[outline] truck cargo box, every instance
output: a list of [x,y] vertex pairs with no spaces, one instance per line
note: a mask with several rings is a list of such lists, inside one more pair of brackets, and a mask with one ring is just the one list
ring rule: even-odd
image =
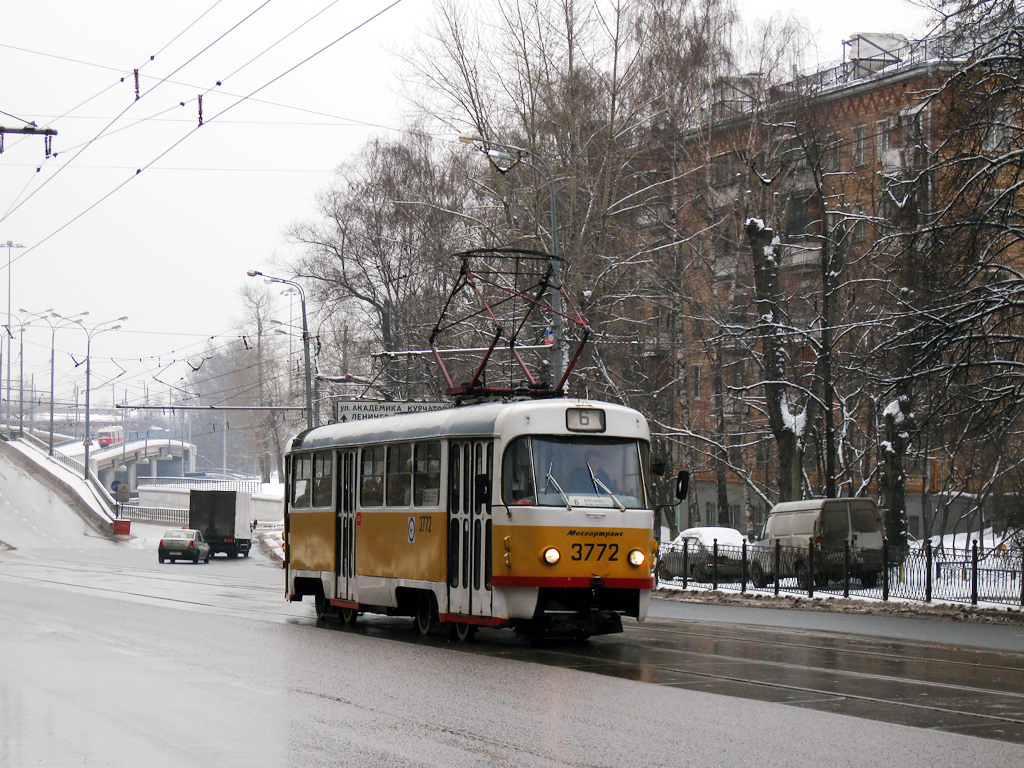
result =
[[207,490],[190,490],[189,510],[189,527],[201,531],[211,547],[211,555],[221,551],[233,558],[241,555],[248,557],[251,546],[251,525],[252,499],[250,494],[233,491]]

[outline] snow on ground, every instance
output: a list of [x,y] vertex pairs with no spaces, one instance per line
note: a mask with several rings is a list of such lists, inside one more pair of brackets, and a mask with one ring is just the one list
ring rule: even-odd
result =
[[21,440],[7,441],[7,446],[17,451],[41,469],[58,479],[74,493],[99,519],[107,522],[112,521],[113,517],[105,502],[100,500],[97,490],[78,473],[73,471]]

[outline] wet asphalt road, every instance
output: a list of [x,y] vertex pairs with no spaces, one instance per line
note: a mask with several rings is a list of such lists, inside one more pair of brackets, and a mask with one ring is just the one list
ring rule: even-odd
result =
[[[0,552],[0,766],[93,764],[457,766],[790,765],[812,761],[846,765],[1024,765],[1024,654],[1016,652],[856,634],[772,619],[777,626],[749,626],[706,605],[690,617],[658,618],[582,645],[530,644],[508,632],[481,630],[475,643],[460,645],[443,633],[423,639],[413,634],[410,619],[362,617],[354,630],[314,619],[312,604],[284,604],[281,570],[260,551],[247,560],[157,565],[155,549],[161,526],[133,524],[134,538],[117,543],[97,534],[52,494],[0,457],[0,539],[18,548]],[[658,602],[653,612],[692,611]]]

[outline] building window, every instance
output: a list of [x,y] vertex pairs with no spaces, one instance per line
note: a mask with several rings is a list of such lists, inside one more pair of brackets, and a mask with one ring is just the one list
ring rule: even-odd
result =
[[692,397],[699,398],[701,395],[702,386],[701,375],[701,366],[698,364],[692,366],[691,371]]
[[852,166],[863,166],[866,162],[866,126],[858,126],[853,129],[852,156]]
[[793,238],[802,236],[806,234],[810,223],[809,198],[805,197],[792,197],[788,200],[787,209],[786,234],[788,238]]
[[879,159],[885,150],[889,149],[888,140],[889,142],[888,124],[888,120],[881,120],[876,122],[876,152]]
[[841,170],[841,137],[839,133],[832,133],[828,137],[823,165],[823,169],[827,172],[837,172]]
[[1002,107],[995,111],[992,121],[988,127],[983,142],[983,149],[990,153],[1001,153],[1009,150],[1015,129],[1013,113],[1008,107]]

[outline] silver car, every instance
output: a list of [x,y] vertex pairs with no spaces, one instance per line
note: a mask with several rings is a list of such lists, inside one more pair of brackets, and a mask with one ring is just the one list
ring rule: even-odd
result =
[[172,563],[179,559],[190,560],[194,563],[204,562],[208,564],[210,557],[210,548],[201,531],[185,528],[167,530],[163,535],[158,545],[158,559],[161,564],[168,560]]

